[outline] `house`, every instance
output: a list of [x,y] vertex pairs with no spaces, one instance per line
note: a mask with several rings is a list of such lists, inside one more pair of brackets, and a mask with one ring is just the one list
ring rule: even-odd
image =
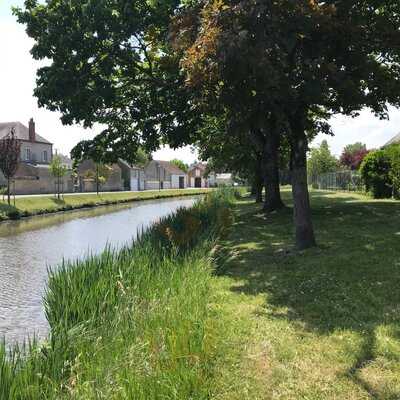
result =
[[146,165],[144,169],[145,175],[145,189],[148,190],[173,189],[183,189],[187,187],[187,176],[185,172],[180,169],[172,163],[165,161],[152,160]]
[[20,122],[12,122],[0,123],[0,140],[10,134],[13,128],[15,136],[21,143],[21,151],[20,158],[22,162],[38,165],[42,164],[47,165],[51,163],[53,151],[52,150],[53,145],[47,140],[36,132],[34,119],[31,118],[27,127]]
[[118,159],[118,164],[121,169],[122,175],[123,185],[125,190],[136,191],[140,191],[145,189],[145,173],[144,169],[138,166],[130,164],[124,160]]
[[61,162],[62,165],[68,169],[66,170],[72,170],[73,168],[73,163],[72,159],[67,156],[62,154],[56,153],[56,155],[60,158]]
[[400,133],[399,133],[386,143],[383,147],[387,147],[395,144],[400,144]]
[[77,169],[78,190],[81,192],[97,192],[97,176],[103,178],[99,182],[99,190],[104,192],[107,191],[119,191],[123,190],[122,170],[117,163],[98,166],[94,161],[88,159],[81,162]]
[[231,173],[219,173],[211,172],[209,175],[209,186],[213,187],[222,186],[231,186],[234,184],[233,179],[233,177]]
[[192,187],[197,188],[201,188],[208,187],[209,185],[208,179],[206,176],[206,170],[207,164],[198,162],[190,166],[188,173],[189,186]]
[[[10,122],[0,123],[0,140],[11,134],[12,129],[16,138],[21,143],[20,158],[20,162],[18,168],[11,185],[11,190],[13,194],[46,194],[55,192],[55,179],[52,175],[49,167],[53,156],[53,144],[37,133],[34,120],[31,118],[27,127],[20,122]],[[61,179],[62,192],[73,192],[73,185],[71,173],[70,171]],[[6,181],[4,177],[0,172],[0,186],[6,186]]]

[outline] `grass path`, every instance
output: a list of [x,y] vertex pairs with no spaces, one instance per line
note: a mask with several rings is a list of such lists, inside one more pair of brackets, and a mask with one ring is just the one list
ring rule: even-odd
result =
[[78,194],[70,195],[66,194],[62,199],[58,199],[53,195],[43,196],[21,197],[17,198],[15,202],[15,206],[10,206],[4,201],[0,201],[0,220],[15,216],[26,216],[51,213],[61,211],[65,211],[88,207],[94,207],[103,205],[123,203],[144,200],[165,198],[172,197],[189,196],[208,192],[212,189],[188,189],[182,190],[176,189],[156,191],[152,190],[139,192],[121,192],[92,194]]
[[[305,252],[297,252],[292,245],[291,210],[265,217],[251,201],[239,201],[236,221],[231,234],[223,243],[219,255],[220,268],[213,284],[215,289],[214,308],[219,315],[225,334],[219,345],[223,357],[216,367],[218,372],[214,399],[344,399],[400,399],[400,202],[371,200],[361,195],[341,193],[312,192],[314,221],[319,247]],[[289,203],[289,193],[285,192],[286,202]]]

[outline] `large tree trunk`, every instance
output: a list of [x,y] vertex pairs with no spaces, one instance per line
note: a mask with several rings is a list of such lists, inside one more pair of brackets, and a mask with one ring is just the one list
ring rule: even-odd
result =
[[291,160],[292,190],[294,205],[294,221],[296,233],[296,244],[299,249],[306,249],[317,245],[316,244],[312,222],[307,179],[307,160],[306,156],[307,148],[307,139],[304,131],[299,121],[295,121],[292,127]]
[[281,198],[279,172],[279,136],[272,131],[266,133],[265,138],[263,156],[263,165],[265,193],[264,211],[269,212],[275,211],[284,208],[285,206]]

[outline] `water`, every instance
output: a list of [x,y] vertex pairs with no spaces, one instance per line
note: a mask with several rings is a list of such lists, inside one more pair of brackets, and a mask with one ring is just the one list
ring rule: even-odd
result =
[[0,338],[5,336],[7,343],[20,342],[34,334],[39,337],[45,336],[49,328],[43,312],[43,297],[47,276],[47,268],[59,265],[63,259],[71,260],[83,257],[90,253],[99,253],[108,245],[119,248],[133,239],[139,231],[181,207],[189,207],[195,202],[194,198],[171,199],[139,202],[127,205],[102,207],[95,209],[33,218],[25,220],[9,222],[0,224]]

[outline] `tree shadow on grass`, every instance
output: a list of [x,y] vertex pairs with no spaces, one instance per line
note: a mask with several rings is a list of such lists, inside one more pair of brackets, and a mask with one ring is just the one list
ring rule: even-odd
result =
[[[308,330],[322,334],[330,334],[337,330],[348,330],[358,333],[363,339],[363,344],[352,367],[345,374],[368,392],[371,398],[381,399],[380,394],[360,376],[360,371],[375,359],[376,337],[376,328],[383,324],[400,324],[399,306],[400,300],[400,203],[382,201],[364,202],[350,194],[332,199],[329,193],[319,192],[312,195],[314,223],[319,247],[303,252],[295,251],[293,244],[292,216],[289,209],[278,214],[264,215],[253,205],[243,205],[239,207],[237,221],[230,236],[223,245],[223,264],[217,272],[240,281],[231,290],[253,295],[264,294],[269,298],[266,304],[270,316],[301,323]],[[385,399],[400,399],[400,392],[386,395]],[[273,311],[288,309],[284,315]]]

